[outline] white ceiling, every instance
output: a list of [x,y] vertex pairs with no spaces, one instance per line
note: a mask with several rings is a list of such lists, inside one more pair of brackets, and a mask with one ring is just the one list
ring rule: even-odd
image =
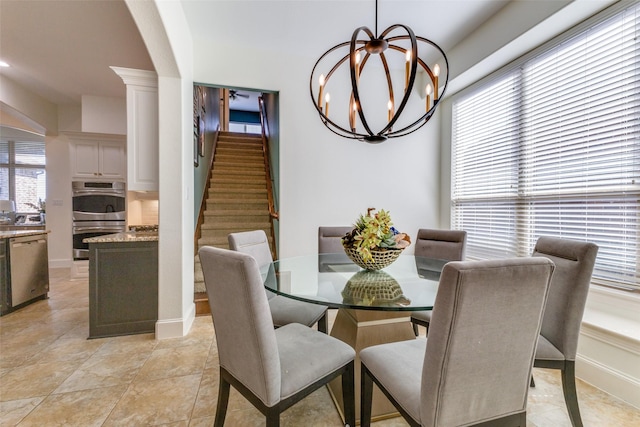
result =
[[[153,65],[136,27],[123,0],[0,0],[0,59],[12,64],[10,68],[1,68],[0,73],[57,105],[80,105],[81,95],[125,97],[125,88],[120,79],[108,67],[112,65],[123,67],[153,70]],[[244,0],[181,0],[193,36],[213,40],[217,43],[231,43],[266,50],[293,50],[315,58],[334,45],[348,40],[356,27],[365,26],[375,29],[375,1],[355,0],[340,1],[318,0],[293,1],[275,0],[248,1]],[[402,23],[412,28],[416,34],[433,40],[445,50],[450,49],[506,4],[508,0],[379,0],[379,32],[391,24]]]

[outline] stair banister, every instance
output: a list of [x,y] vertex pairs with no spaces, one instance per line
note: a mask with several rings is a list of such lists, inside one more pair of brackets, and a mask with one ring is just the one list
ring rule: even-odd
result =
[[269,213],[272,219],[279,220],[279,214],[275,208],[271,175],[270,160],[270,156],[268,144],[268,124],[265,111],[263,98],[261,96],[258,98],[259,102],[260,117],[261,123],[263,155],[264,157],[267,186],[268,203],[269,207]]

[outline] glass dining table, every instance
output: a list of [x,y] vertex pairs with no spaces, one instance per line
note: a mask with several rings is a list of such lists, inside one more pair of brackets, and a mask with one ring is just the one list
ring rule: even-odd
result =
[[[359,351],[368,346],[416,338],[409,319],[412,311],[432,310],[442,269],[448,261],[407,255],[402,255],[388,267],[377,271],[364,270],[355,264],[343,253],[318,254],[280,259],[265,267],[263,273],[265,288],[279,295],[301,301],[324,305],[337,310],[330,335],[350,344],[356,351],[356,416],[359,420],[360,371]],[[381,392],[374,387],[372,419],[376,420],[397,416],[397,411]],[[332,381],[328,387],[342,417],[342,397],[340,381]]]

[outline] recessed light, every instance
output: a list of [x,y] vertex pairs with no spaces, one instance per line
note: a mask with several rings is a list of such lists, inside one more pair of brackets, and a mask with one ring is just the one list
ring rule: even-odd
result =
[[10,67],[10,66],[7,62],[0,60],[0,67]]

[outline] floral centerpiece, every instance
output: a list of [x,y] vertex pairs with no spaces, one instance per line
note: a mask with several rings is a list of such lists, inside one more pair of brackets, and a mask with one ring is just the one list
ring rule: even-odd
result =
[[369,208],[366,215],[360,215],[354,225],[354,229],[341,239],[346,253],[354,263],[368,270],[378,270],[391,264],[399,256],[403,249],[409,246],[411,242],[408,235],[400,232],[394,228],[388,211],[382,209],[375,213],[375,208]]

